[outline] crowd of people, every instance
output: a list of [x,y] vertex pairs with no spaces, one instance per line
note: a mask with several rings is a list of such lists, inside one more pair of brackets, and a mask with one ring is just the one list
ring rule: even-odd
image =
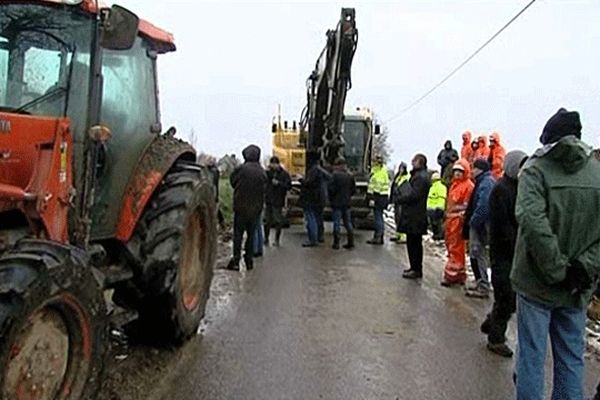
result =
[[[510,317],[517,312],[518,349],[515,372],[517,399],[542,399],[544,395],[544,370],[548,336],[553,354],[553,399],[583,399],[583,361],[586,308],[600,273],[600,225],[594,222],[600,207],[600,163],[590,147],[581,140],[582,128],[579,113],[560,109],[544,126],[540,140],[542,147],[530,156],[519,150],[506,151],[498,132],[474,138],[469,131],[463,133],[460,154],[448,140],[438,157],[439,171],[429,171],[425,154],[415,154],[410,172],[403,162],[391,180],[382,158],[375,159],[368,188],[370,202],[374,215],[374,233],[368,244],[383,245],[385,232],[384,212],[393,207],[396,230],[390,241],[406,244],[410,266],[401,275],[407,279],[420,279],[423,275],[423,236],[431,230],[433,240],[444,242],[448,253],[440,284],[448,288],[464,286],[466,296],[487,300],[493,288],[494,301],[489,313],[481,325],[481,332],[487,335],[489,351],[501,356],[513,357],[513,350],[507,345],[506,332]],[[240,269],[242,235],[247,235],[244,259],[248,269],[252,269],[255,235],[261,231],[262,209],[266,203],[264,234],[268,244],[270,229],[276,228],[275,245],[279,245],[284,220],[282,212],[291,180],[274,156],[266,173],[260,165],[260,148],[250,146],[243,151],[245,163],[230,177],[234,192],[234,247],[229,269]],[[300,200],[306,224],[307,239],[303,247],[315,247],[324,241],[323,210],[328,205],[332,207],[333,229],[333,249],[340,249],[341,225],[347,232],[346,250],[355,248],[350,200],[357,187],[342,158],[337,160],[332,171],[322,168],[318,154],[308,151],[307,156],[308,170],[302,182]],[[474,282],[467,282],[468,265],[474,276]]]

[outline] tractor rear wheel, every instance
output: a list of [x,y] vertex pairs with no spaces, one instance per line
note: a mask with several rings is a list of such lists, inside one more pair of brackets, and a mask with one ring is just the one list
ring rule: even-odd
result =
[[104,366],[108,352],[108,341],[105,302],[101,291],[88,266],[85,254],[78,249],[49,242],[24,240],[0,259],[0,399],[74,400],[95,398],[100,386]]
[[195,334],[205,313],[217,250],[217,219],[214,188],[209,172],[194,163],[179,161],[166,175],[150,201],[135,232],[135,239],[140,245],[141,270],[134,279],[136,291],[143,296],[133,305],[139,313],[139,320],[133,325],[138,334],[161,344],[180,344]]

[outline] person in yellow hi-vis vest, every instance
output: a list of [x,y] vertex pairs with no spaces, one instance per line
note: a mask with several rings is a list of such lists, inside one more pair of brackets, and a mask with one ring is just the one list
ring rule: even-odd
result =
[[384,227],[384,211],[387,206],[390,189],[390,181],[387,169],[381,156],[378,156],[372,169],[368,189],[368,193],[370,200],[370,204],[374,209],[375,228],[373,238],[367,241],[368,244],[379,245],[383,245]]
[[432,174],[431,180],[432,184],[429,190],[427,205],[427,213],[429,225],[432,231],[434,240],[439,241],[444,240],[444,215],[448,190],[442,180],[442,178],[437,171]]
[[400,187],[409,180],[410,176],[407,167],[406,163],[401,162],[395,175],[392,184],[390,198],[390,203],[394,205],[394,215],[396,227],[396,235],[390,239],[393,242],[402,243],[406,243],[406,234],[399,231],[401,218],[402,206],[398,203],[399,191]]

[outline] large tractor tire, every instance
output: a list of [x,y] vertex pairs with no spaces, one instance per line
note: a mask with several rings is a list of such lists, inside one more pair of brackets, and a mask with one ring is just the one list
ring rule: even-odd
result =
[[0,259],[0,398],[4,400],[30,399],[43,400],[81,400],[95,398],[99,389],[109,347],[108,340],[105,303],[102,293],[88,265],[86,255],[80,250],[46,241],[36,241],[24,240]]
[[[139,312],[139,319],[133,325],[133,332],[140,340],[149,340],[158,344],[170,344],[179,345],[197,333],[201,321],[205,314],[217,251],[217,215],[214,189],[209,171],[191,162],[178,161],[166,175],[151,199],[134,234],[134,241],[138,246],[140,268],[133,281],[139,299],[127,302]],[[133,298],[122,291],[117,296],[125,294],[122,299]]]

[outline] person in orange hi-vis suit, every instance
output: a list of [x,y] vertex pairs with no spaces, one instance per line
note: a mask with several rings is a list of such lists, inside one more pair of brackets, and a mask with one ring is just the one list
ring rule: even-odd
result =
[[490,153],[488,161],[489,161],[491,167],[491,171],[493,175],[496,179],[500,179],[503,175],[504,171],[503,170],[504,160],[506,155],[506,151],[504,147],[501,142],[501,136],[497,131],[493,131],[490,136],[489,143]]
[[462,234],[466,209],[474,188],[474,182],[470,179],[471,173],[471,167],[469,162],[464,159],[460,159],[453,165],[453,180],[447,198],[445,235],[448,258],[444,271],[444,275],[441,284],[447,287],[463,284],[467,281],[466,264],[466,242]]
[[474,155],[474,160],[472,161],[479,159],[484,159],[487,161],[489,157],[490,151],[489,147],[488,146],[488,140],[486,135],[481,135],[483,136],[479,136],[476,140],[478,145]]
[[473,160],[473,151],[471,142],[472,140],[472,134],[471,132],[467,130],[467,131],[463,132],[462,137],[463,142],[461,150],[461,158],[467,160],[470,164]]

